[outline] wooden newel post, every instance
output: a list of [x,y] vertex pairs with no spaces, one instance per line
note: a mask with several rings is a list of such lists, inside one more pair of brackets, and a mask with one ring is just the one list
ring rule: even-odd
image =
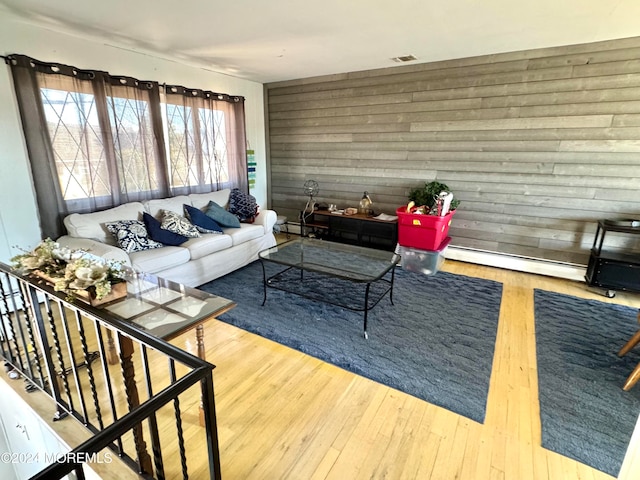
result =
[[113,338],[113,333],[110,327],[105,327],[107,336],[107,342],[106,355],[108,364],[113,365],[117,364],[119,361],[117,352]]
[[[139,397],[135,379],[135,371],[132,359],[134,351],[132,339],[117,333],[121,367],[129,409],[131,411],[140,405]],[[151,457],[147,451],[146,441],[144,441],[142,424],[137,424],[132,430],[139,468],[141,474],[153,474]]]

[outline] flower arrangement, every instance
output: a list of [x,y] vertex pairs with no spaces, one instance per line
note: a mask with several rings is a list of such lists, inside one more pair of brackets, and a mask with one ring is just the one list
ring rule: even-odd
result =
[[68,301],[74,300],[78,292],[82,290],[89,291],[97,300],[101,300],[111,292],[113,285],[125,281],[121,262],[107,261],[81,250],[72,250],[66,247],[62,247],[48,237],[32,250],[16,256],[11,259],[13,268],[25,275],[43,276],[51,280],[54,286],[54,290],[66,292]]

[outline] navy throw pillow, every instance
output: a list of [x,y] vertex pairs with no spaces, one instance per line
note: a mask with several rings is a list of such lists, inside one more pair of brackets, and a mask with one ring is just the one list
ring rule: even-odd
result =
[[210,217],[217,222],[220,226],[225,227],[231,227],[240,228],[240,220],[233,214],[226,210],[215,202],[210,201],[205,211],[206,216]]
[[230,193],[229,204],[229,212],[237,216],[241,223],[253,223],[258,213],[258,206],[255,197],[247,193],[242,192],[237,188],[233,188]]
[[190,205],[184,204],[183,206],[186,215],[194,226],[195,225],[199,232],[204,233],[216,233],[220,234],[223,233],[222,227],[212,218],[207,215],[199,209]]
[[187,241],[189,238],[179,234],[161,228],[161,222],[146,212],[143,215],[143,221],[151,239],[162,244],[172,246],[177,246]]

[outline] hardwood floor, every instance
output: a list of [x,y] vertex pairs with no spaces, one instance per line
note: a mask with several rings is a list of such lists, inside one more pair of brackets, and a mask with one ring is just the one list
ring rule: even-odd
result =
[[613,300],[591,292],[581,283],[446,260],[443,271],[501,281],[504,288],[485,423],[480,424],[433,405],[218,321],[210,322],[206,328],[207,359],[218,366],[214,372],[223,475],[224,479],[357,479],[374,478],[397,479],[583,479],[596,480],[613,478],[587,466],[542,448],[538,400],[533,303],[533,288],[540,288],[587,298],[640,307],[640,296],[620,293]]
[[[640,295],[620,293],[612,300],[591,291],[583,283],[446,260],[443,271],[500,281],[504,285],[485,423],[481,424],[217,320],[208,321],[205,328],[206,358],[215,365],[214,378],[223,480],[276,479],[308,480],[407,479],[601,480],[614,478],[542,448],[538,400],[533,303],[533,289],[538,288],[640,308]],[[182,399],[182,405],[189,413],[184,424],[187,453],[204,445],[204,435],[197,418],[198,393],[196,388],[191,398]],[[206,459],[204,455],[188,455],[190,478],[205,478]],[[168,478],[181,478],[178,456],[170,454],[164,459]],[[193,332],[188,332],[171,342],[195,354],[196,348]],[[170,428],[173,420],[169,411],[165,422],[160,418],[161,428]],[[166,371],[166,361],[158,360],[157,370]]]

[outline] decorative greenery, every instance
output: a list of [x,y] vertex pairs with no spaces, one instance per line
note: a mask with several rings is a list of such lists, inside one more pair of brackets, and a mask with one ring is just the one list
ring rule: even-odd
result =
[[68,300],[73,300],[77,290],[94,290],[96,299],[100,300],[110,293],[112,285],[124,281],[124,275],[121,262],[109,261],[93,256],[82,250],[72,250],[66,247],[62,247],[48,237],[32,250],[16,256],[11,259],[13,268],[27,275],[36,275],[36,272],[41,272],[54,281],[54,290],[66,292]]
[[[417,187],[412,189],[409,194],[409,200],[414,202],[416,206],[420,207],[424,206],[425,213],[429,213],[433,209],[436,204],[439,194],[444,191],[452,193],[447,185],[436,181],[431,181],[433,182],[425,183],[424,187]],[[454,197],[450,206],[450,211],[454,210],[459,206],[460,201]]]
[[11,260],[14,269],[18,270],[22,273],[29,274],[37,270],[41,271],[51,277],[57,277],[63,275],[67,264],[66,258],[70,258],[70,251],[63,251],[57,243],[48,238],[42,242],[31,251],[25,251],[25,253],[15,256]]

